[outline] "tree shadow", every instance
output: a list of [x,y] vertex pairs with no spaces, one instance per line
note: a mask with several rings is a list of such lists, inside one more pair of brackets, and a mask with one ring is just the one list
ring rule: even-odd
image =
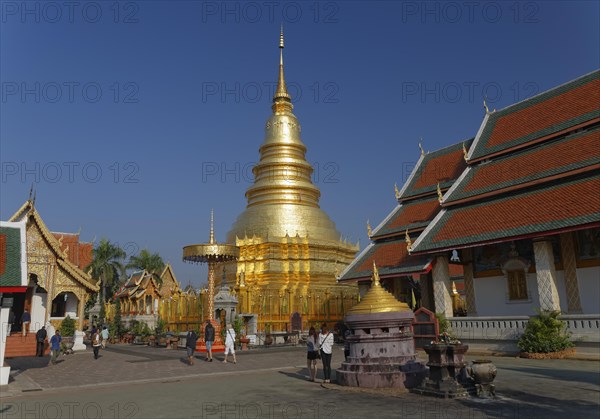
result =
[[521,419],[533,418],[597,417],[598,413],[598,403],[572,399],[566,400],[543,396],[519,391],[505,390],[495,399],[479,399],[475,398],[465,399],[457,399],[458,402],[476,411],[485,413],[486,417],[513,417]]
[[574,382],[579,382],[600,385],[600,375],[598,371],[584,371],[562,370],[547,368],[512,367],[502,367],[503,370],[508,370],[520,373],[526,373],[543,377],[549,377],[556,380]]

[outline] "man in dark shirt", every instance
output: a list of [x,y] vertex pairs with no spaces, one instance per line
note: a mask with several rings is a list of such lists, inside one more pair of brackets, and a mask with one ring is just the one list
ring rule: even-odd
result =
[[186,344],[187,354],[190,366],[191,365],[193,365],[194,352],[196,347],[196,343],[198,338],[195,332],[191,329],[190,329],[187,334],[186,339]]
[[45,342],[45,340],[47,336],[47,331],[46,331],[44,326],[42,326],[42,328],[37,331],[36,336],[36,343],[37,341],[36,350],[36,356],[41,357],[43,357],[44,348]]

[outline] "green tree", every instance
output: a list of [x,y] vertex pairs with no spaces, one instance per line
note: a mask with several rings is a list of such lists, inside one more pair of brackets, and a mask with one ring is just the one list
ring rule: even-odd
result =
[[106,302],[106,288],[115,284],[119,280],[119,276],[125,274],[125,270],[122,262],[126,255],[124,251],[119,247],[111,243],[106,239],[103,238],[93,250],[93,262],[85,269],[91,269],[91,274],[93,278],[101,279],[102,303]]
[[75,327],[76,329],[75,321],[76,320],[72,319],[69,315],[62,320],[60,328],[61,334],[64,337],[73,337],[75,333]]
[[117,298],[115,304],[115,312],[114,317],[110,326],[110,331],[111,335],[118,339],[120,338],[123,330],[123,326],[121,320],[121,309],[120,298]]
[[165,263],[161,257],[158,253],[151,254],[147,249],[142,249],[138,256],[131,256],[129,262],[126,267],[129,269],[145,270],[153,276],[153,277],[160,285],[162,281],[160,276],[163,271],[165,267]]

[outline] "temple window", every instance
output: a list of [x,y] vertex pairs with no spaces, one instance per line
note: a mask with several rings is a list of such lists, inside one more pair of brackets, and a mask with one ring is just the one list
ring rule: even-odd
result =
[[51,313],[51,317],[57,317],[59,318],[69,316],[72,318],[78,318],[78,304],[79,302],[77,298],[74,293],[68,292],[63,292],[56,296],[52,302]]
[[527,273],[531,263],[526,259],[520,257],[513,242],[509,252],[508,257],[501,266],[502,271],[507,281],[507,301],[529,301],[529,297],[527,287]]
[[506,273],[508,282],[509,300],[524,300],[528,299],[526,277],[524,270],[513,270]]

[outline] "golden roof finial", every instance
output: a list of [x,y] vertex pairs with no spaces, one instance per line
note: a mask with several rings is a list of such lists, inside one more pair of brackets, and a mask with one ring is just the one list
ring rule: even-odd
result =
[[400,197],[400,193],[398,188],[397,183],[394,184],[395,198],[398,200]]
[[454,294],[458,294],[455,282],[453,280],[452,282],[452,293]]
[[405,241],[407,245],[407,250],[410,252],[412,249],[412,241],[411,241],[409,233],[408,234],[408,229],[406,229],[405,236]]
[[468,151],[466,147],[465,142],[463,142],[462,145],[463,156],[466,163],[468,160]]
[[373,277],[372,286],[380,286],[380,279],[377,267],[375,262],[373,259]]
[[372,230],[369,220],[367,220],[367,229],[368,237],[371,237],[372,233]]
[[496,110],[495,108],[493,111],[490,111],[488,107],[486,102],[486,98],[484,98],[483,105],[487,115],[490,115],[497,111]]
[[437,184],[437,190],[438,200],[441,204],[443,201],[443,195],[440,186],[439,181]]
[[214,235],[214,218],[213,209],[211,209],[210,229],[209,243],[212,244],[216,243],[215,242]]
[[287,91],[284,75],[283,53],[284,45],[284,40],[283,25],[281,25],[280,39],[279,46],[280,52],[279,75],[277,87],[273,98],[273,102],[279,102],[283,101],[287,102],[291,102],[291,98]]
[[421,152],[421,155],[424,156],[425,154],[425,152],[422,146],[423,139],[421,136],[419,144],[419,148]]

